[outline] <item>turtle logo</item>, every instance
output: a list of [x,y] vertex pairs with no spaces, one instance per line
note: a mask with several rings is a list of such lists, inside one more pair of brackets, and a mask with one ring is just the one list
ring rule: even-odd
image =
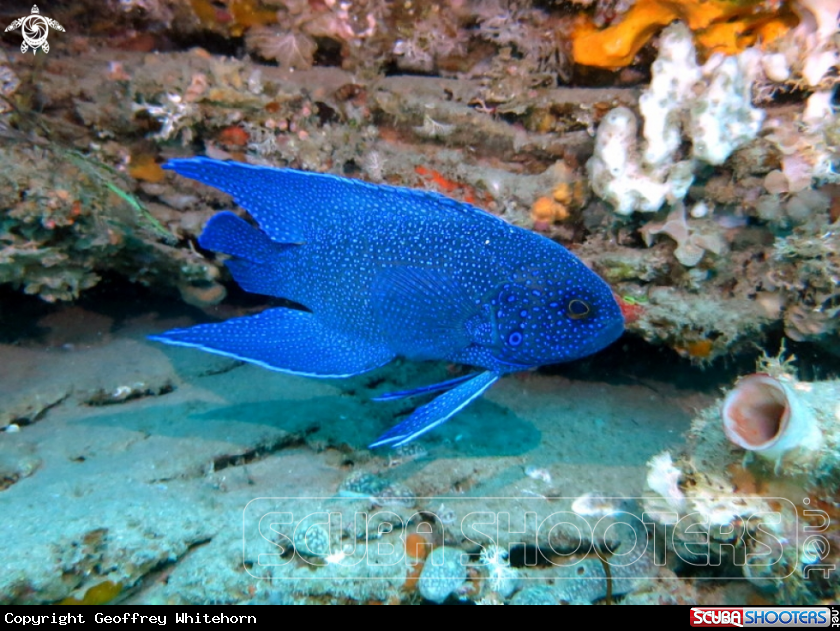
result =
[[47,39],[50,27],[63,33],[65,30],[57,21],[40,15],[37,5],[34,5],[29,16],[14,20],[5,30],[7,32],[18,28],[22,28],[22,34],[24,41],[21,45],[21,52],[25,53],[31,47],[33,54],[40,46],[45,54],[49,52],[49,46]]

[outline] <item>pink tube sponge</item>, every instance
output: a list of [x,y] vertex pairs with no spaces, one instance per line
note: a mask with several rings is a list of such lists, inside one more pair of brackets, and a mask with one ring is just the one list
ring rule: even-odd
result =
[[822,432],[810,407],[803,402],[795,387],[795,382],[776,378],[764,373],[756,373],[742,378],[725,399],[722,410],[723,428],[728,439],[737,446],[780,464],[783,459],[792,458],[797,460],[810,459],[823,445]]

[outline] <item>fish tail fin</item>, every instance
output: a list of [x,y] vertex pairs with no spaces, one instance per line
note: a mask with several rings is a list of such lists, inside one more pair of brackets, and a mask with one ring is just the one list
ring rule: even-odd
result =
[[319,199],[307,178],[314,174],[256,166],[232,161],[221,161],[200,157],[196,158],[168,160],[162,167],[230,194],[238,204],[247,210],[269,237],[278,243],[302,243],[311,208]]
[[280,251],[287,248],[274,242],[264,233],[230,211],[224,211],[213,216],[206,225],[204,230],[199,238],[199,243],[203,249],[219,252],[253,262],[260,263],[270,259]]
[[249,292],[270,295],[280,295],[283,274],[278,264],[280,255],[293,245],[277,243],[264,233],[233,213],[225,211],[217,214],[210,219],[198,240],[202,248],[226,254],[232,257],[226,264],[237,283]]

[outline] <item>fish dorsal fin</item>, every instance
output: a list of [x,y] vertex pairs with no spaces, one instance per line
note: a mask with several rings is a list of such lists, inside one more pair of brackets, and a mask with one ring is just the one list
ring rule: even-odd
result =
[[472,299],[458,282],[437,268],[406,265],[392,265],[386,267],[377,274],[371,289],[374,311],[388,345],[396,353],[412,359],[439,359],[444,358],[470,344],[471,338],[465,323],[478,312],[480,306]]
[[454,219],[460,216],[475,221],[504,224],[501,220],[475,207],[431,192],[373,184],[332,175],[214,160],[206,158],[172,159],[162,167],[230,194],[239,205],[248,211],[270,238],[279,243],[304,243],[313,225],[344,224],[361,214],[380,213],[388,219],[410,216],[426,218],[439,214],[439,218]]

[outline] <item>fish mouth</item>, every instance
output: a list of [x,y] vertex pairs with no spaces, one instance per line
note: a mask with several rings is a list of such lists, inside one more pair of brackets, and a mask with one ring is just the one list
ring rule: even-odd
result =
[[590,355],[600,351],[607,347],[619,339],[623,334],[625,330],[623,318],[606,327],[586,345],[583,356]]

